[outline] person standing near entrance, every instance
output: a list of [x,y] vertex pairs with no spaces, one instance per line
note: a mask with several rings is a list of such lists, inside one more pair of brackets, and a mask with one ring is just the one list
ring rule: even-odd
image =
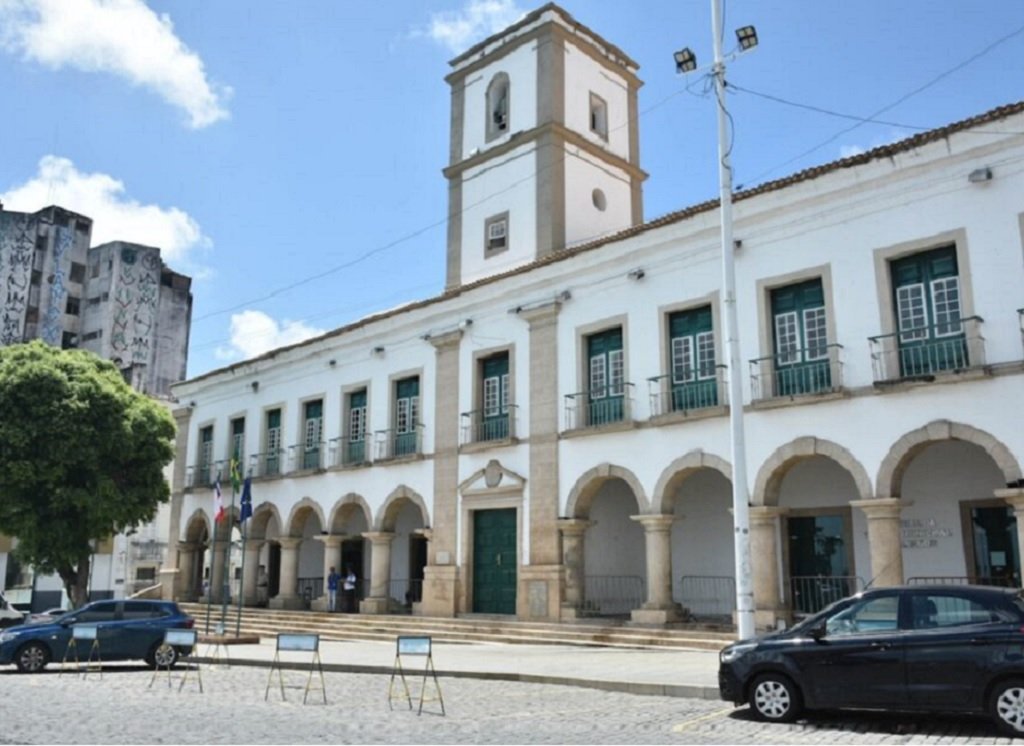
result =
[[348,566],[346,574],[343,582],[344,604],[344,611],[347,613],[355,613],[356,609],[356,592],[357,577],[352,567]]
[[257,606],[264,607],[268,606],[269,600],[269,578],[264,565],[259,565],[256,584],[257,586]]
[[336,570],[335,566],[331,566],[329,572],[327,579],[328,601],[328,609],[331,613],[337,611],[337,595],[340,578],[340,574]]

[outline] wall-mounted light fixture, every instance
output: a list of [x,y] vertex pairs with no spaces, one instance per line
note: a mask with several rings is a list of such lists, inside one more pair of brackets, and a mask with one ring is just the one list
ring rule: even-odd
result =
[[252,390],[254,393],[258,391],[259,387],[259,381],[252,381],[250,385]]
[[968,178],[969,183],[984,183],[992,180],[993,176],[992,170],[988,167],[982,167],[974,170],[969,173]]
[[188,407],[191,409],[196,407],[197,403],[193,400],[188,403]]
[[466,318],[459,322],[459,329],[465,330],[473,325],[473,318]]
[[336,359],[331,359],[328,361],[328,365],[333,368],[337,365],[337,363]]
[[385,352],[385,346],[376,346],[372,349],[371,354],[377,357],[383,357]]
[[645,276],[645,270],[641,268],[636,268],[627,273],[627,277],[632,280],[637,281],[642,280]]

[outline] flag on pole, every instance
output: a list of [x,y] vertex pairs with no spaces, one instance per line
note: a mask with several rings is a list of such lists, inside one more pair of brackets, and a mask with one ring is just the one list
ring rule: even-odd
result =
[[252,516],[251,478],[247,476],[244,481],[244,485],[242,489],[240,505],[240,523],[243,523]]
[[223,499],[219,480],[219,476],[215,481],[214,490],[214,498],[215,520],[216,522],[220,522],[223,518],[225,514]]
[[230,473],[233,492],[238,493],[241,488],[241,479],[238,459],[232,458],[230,462]]

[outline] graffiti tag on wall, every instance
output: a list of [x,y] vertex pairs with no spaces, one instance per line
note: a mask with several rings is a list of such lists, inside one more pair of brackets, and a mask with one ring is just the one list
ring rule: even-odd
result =
[[25,313],[29,295],[29,289],[37,228],[37,220],[35,215],[0,213],[0,292],[3,298],[2,311],[0,318],[0,345],[8,345],[21,342],[24,334]]

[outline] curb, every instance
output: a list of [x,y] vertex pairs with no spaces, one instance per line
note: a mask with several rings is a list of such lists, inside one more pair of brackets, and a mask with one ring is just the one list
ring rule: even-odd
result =
[[[486,672],[436,669],[437,677],[458,678],[569,686],[648,696],[663,696],[679,698],[691,698],[718,701],[720,697],[717,687],[681,684],[664,684],[585,679],[546,675],[509,672]],[[390,675],[394,672],[393,667],[355,664],[321,663],[324,672]],[[226,662],[227,667],[235,665],[270,669],[272,661],[245,658],[233,658]],[[277,668],[289,670],[309,671],[310,664],[291,661],[278,661]],[[189,661],[210,665],[225,666],[225,660],[203,656],[190,656]]]

